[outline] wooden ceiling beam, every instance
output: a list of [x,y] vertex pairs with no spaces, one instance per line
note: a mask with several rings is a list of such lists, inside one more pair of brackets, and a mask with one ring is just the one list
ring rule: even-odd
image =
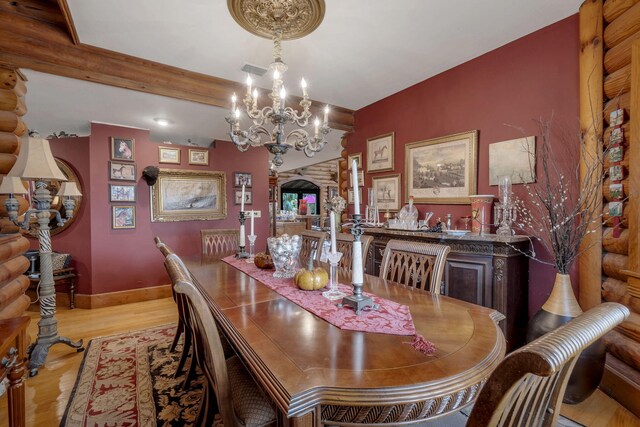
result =
[[[60,27],[48,25],[38,20],[30,19],[20,14],[1,13],[0,18],[0,63],[12,67],[25,68],[60,76],[88,81],[224,108],[229,108],[231,95],[235,92],[239,94],[244,93],[244,86],[239,83],[95,47],[81,44],[75,44],[70,36]],[[353,111],[345,108],[330,106],[331,110],[329,125],[335,129],[348,131],[353,129]],[[313,102],[311,113],[321,117],[324,103]],[[292,97],[292,102],[298,103],[301,98]]]

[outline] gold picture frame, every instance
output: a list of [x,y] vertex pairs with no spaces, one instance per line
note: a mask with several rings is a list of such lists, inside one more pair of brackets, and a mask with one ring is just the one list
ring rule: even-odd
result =
[[[367,168],[366,172],[369,173],[375,172],[390,171],[394,169],[394,158],[395,132],[387,133],[373,138],[367,139]],[[351,169],[351,164],[347,166]]]
[[205,149],[189,149],[189,165],[209,165],[209,151]]
[[476,172],[477,166],[477,130],[411,143],[405,146],[405,194],[406,202],[412,195],[415,203],[450,204],[470,204],[469,197],[477,192]]
[[162,164],[181,164],[181,152],[180,148],[169,147],[159,146],[158,149],[158,162]]
[[226,177],[224,172],[216,171],[198,171],[171,169],[160,169],[156,184],[151,187],[151,212],[152,222],[166,222],[225,219],[227,215],[226,186]]
[[357,152],[359,153],[355,153],[348,155],[348,169],[351,169],[352,164],[353,160],[356,160],[357,168],[357,169],[361,169],[363,167],[362,164],[362,152]]
[[133,138],[129,138],[111,137],[110,140],[111,145],[110,156],[111,160],[131,162],[135,161],[135,141]]
[[399,211],[401,207],[401,200],[402,196],[401,189],[401,174],[393,174],[391,175],[377,176],[372,178],[372,188],[376,196],[377,206],[380,211]]

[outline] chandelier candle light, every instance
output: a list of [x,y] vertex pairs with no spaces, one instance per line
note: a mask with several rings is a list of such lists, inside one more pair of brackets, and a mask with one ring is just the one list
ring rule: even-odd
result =
[[[260,17],[270,21],[273,33],[271,37],[274,45],[273,54],[274,60],[269,67],[273,79],[271,92],[268,96],[273,102],[261,109],[258,106],[259,93],[257,88],[253,88],[253,82],[250,76],[247,77],[246,95],[243,100],[246,116],[253,122],[247,130],[240,130],[241,112],[237,105],[238,98],[234,92],[231,101],[231,109],[226,119],[230,126],[229,134],[232,141],[241,152],[253,147],[265,146],[273,156],[273,164],[280,167],[283,163],[283,155],[292,147],[310,157],[323,149],[327,142],[325,136],[330,130],[328,123],[329,106],[325,106],[322,124],[317,116],[314,121],[314,133],[311,137],[305,128],[309,126],[312,114],[309,110],[311,103],[308,96],[307,83],[303,77],[301,81],[302,99],[299,104],[302,108],[301,112],[285,105],[287,93],[284,86],[283,77],[288,67],[282,60],[282,52],[281,43],[284,31],[294,27],[289,21],[300,18],[304,14],[289,13],[280,1],[262,2]],[[288,124],[298,127],[287,133],[284,126]],[[275,127],[269,131],[265,126],[269,123]],[[249,30],[255,34],[265,36],[259,32]]]
[[[39,295],[40,305],[40,319],[38,323],[38,334],[35,342],[28,348],[30,376],[36,375],[40,366],[44,364],[50,347],[59,342],[83,352],[82,341],[74,342],[67,338],[58,335],[56,312],[56,301],[51,254],[52,248],[49,224],[53,213],[60,226],[74,214],[75,202],[72,197],[81,195],[74,182],[66,182],[67,178],[58,167],[46,139],[23,137],[19,156],[0,186],[0,194],[10,194],[5,202],[9,219],[22,228],[29,229],[31,215],[37,216],[39,244],[40,270]],[[18,222],[18,204],[13,194],[29,194],[20,180],[34,180],[36,189],[32,195],[33,207],[26,211],[22,222]],[[46,182],[53,180],[64,182],[56,196],[62,197],[66,212],[66,219],[61,218],[59,211],[50,208],[53,198]]]

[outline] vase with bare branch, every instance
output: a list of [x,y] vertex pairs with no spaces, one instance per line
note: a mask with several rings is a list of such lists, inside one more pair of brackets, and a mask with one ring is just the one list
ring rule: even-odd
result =
[[[524,184],[524,193],[513,197],[517,217],[513,227],[539,243],[552,257],[552,261],[546,261],[537,254],[533,245],[528,256],[542,263],[555,266],[556,276],[551,293],[542,307],[529,322],[527,341],[531,341],[578,316],[582,311],[572,289],[570,275],[571,267],[581,254],[591,248],[585,242],[585,236],[596,231],[593,227],[602,221],[602,184],[604,177],[603,158],[599,155],[592,155],[579,135],[574,136],[552,129],[552,121],[540,119],[537,123],[539,127],[538,165],[537,184]],[[605,349],[602,342],[596,342],[581,355],[568,384],[564,399],[565,403],[578,403],[584,400],[597,388],[603,373],[605,358]],[[580,140],[577,148],[575,139]]]

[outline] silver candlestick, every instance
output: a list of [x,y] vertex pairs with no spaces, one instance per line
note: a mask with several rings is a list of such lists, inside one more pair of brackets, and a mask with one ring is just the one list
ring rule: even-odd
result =
[[361,237],[364,233],[362,215],[358,214],[353,214],[351,232],[354,237],[352,252],[352,285],[354,289],[353,295],[344,297],[339,305],[341,307],[350,307],[354,309],[357,315],[364,309],[368,307],[377,308],[371,297],[364,296],[362,292],[363,282],[362,246]]
[[245,252],[244,235],[245,231],[245,227],[244,223],[245,223],[246,216],[244,211],[239,211],[240,234],[240,239],[237,252],[235,257],[239,259],[248,258],[249,254]]

